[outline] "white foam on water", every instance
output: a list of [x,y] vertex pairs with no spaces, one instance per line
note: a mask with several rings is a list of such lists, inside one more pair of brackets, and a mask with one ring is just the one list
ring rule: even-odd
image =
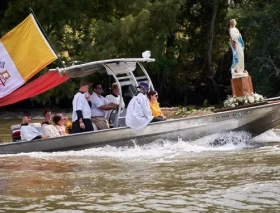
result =
[[[188,141],[184,141],[179,138],[177,141],[171,141],[159,139],[151,143],[145,145],[139,146],[135,141],[133,146],[117,147],[111,146],[107,146],[96,148],[87,149],[79,151],[54,152],[52,153],[37,152],[29,153],[23,153],[15,155],[4,155],[7,156],[27,156],[37,158],[72,157],[74,158],[79,157],[88,158],[86,157],[108,158],[112,158],[120,160],[125,160],[129,159],[134,160],[146,160],[163,158],[166,159],[172,159],[179,155],[185,155],[189,153],[195,153],[219,151],[219,152],[235,150],[239,150],[249,146],[248,143],[251,137],[249,133],[243,132],[229,132],[223,133],[214,134],[200,138],[196,140]],[[218,139],[222,141],[226,141],[226,144],[221,146],[211,146],[210,143]]]
[[270,142],[279,142],[280,144],[280,133],[279,129],[273,129],[269,130],[260,135],[257,135],[259,136],[253,138],[252,141],[255,142],[261,143]]

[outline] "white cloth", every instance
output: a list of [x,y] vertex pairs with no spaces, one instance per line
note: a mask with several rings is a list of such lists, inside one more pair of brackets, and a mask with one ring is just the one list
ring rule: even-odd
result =
[[88,102],[86,98],[85,99],[85,94],[78,92],[74,97],[72,104],[73,108],[72,119],[73,122],[77,120],[78,119],[76,111],[79,110],[81,110],[83,115],[83,118],[86,119],[90,119],[91,117],[91,110]]
[[44,124],[41,125],[41,131],[42,135],[46,135],[46,131],[45,127],[49,125],[49,124],[44,123]]
[[[109,95],[108,95],[105,97],[108,101],[119,105],[120,103],[120,96],[118,95],[117,97],[111,94]],[[109,110],[111,111],[107,111],[106,114],[106,118],[109,122],[109,120],[111,113],[113,110]],[[122,110],[126,107],[125,106],[123,98],[122,99],[121,105],[121,109],[120,113],[124,111]]]
[[133,97],[129,103],[127,108],[126,121],[126,125],[133,129],[138,130],[140,130],[144,128],[150,123],[153,118],[151,110],[149,105],[149,101],[147,97],[144,94],[140,93],[139,94]]
[[0,98],[1,98],[9,94],[26,82],[24,80],[23,78],[19,72],[13,60],[5,47],[1,41],[0,42],[1,64],[0,69],[0,73],[2,73],[1,78],[2,76],[0,83],[1,90],[0,91]]
[[46,125],[45,128],[45,133],[46,133],[45,135],[49,136],[51,138],[60,136],[60,134],[58,130],[55,126],[51,125]]
[[24,125],[20,127],[21,133],[20,132],[21,137],[21,140],[24,141],[30,141],[36,137],[41,135],[39,131],[34,127],[30,125]]
[[[234,41],[235,45],[235,49],[238,56],[238,62],[235,66],[231,68],[232,78],[236,78],[249,76],[248,75],[248,73],[244,73],[243,71],[245,70],[244,61],[244,51],[242,45],[239,40],[239,37],[242,37],[238,29],[234,27],[232,28],[230,28],[230,36],[232,41]],[[235,71],[236,69],[236,73]]]
[[92,102],[91,111],[91,117],[96,117],[98,116],[105,117],[106,113],[106,111],[99,108],[100,107],[104,105],[108,105],[110,102],[102,96],[101,95],[97,95],[94,91],[90,98],[91,104]]

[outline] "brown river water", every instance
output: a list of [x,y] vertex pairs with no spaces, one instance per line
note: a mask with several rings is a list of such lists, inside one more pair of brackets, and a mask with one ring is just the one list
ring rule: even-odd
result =
[[[164,141],[159,139],[153,143],[142,146],[127,147],[117,148],[109,146],[78,151],[47,153],[36,152],[27,154],[7,155],[0,155],[0,212],[73,212],[77,213],[88,212],[279,212],[280,204],[280,143],[280,137],[277,130],[270,130],[257,138],[251,139],[249,134],[244,132],[211,135],[195,141]],[[208,144],[217,137],[225,139],[228,144],[218,147],[212,147]],[[239,140],[238,144],[232,143]]]

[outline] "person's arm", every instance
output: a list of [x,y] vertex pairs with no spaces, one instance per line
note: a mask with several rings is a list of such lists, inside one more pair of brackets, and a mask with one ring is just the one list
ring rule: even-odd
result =
[[83,117],[82,108],[83,110],[83,105],[84,101],[82,96],[79,96],[76,101],[76,111],[77,117],[79,121],[82,121]]
[[89,99],[88,103],[91,109],[92,105],[92,104],[90,100]]
[[79,121],[80,127],[80,128],[85,129],[85,126],[83,122],[83,115],[82,110],[84,102],[85,101],[83,96],[79,96],[76,101],[76,106],[77,120]]
[[49,138],[49,136],[43,135],[39,135],[34,138],[32,140],[45,139]]
[[166,119],[166,115],[165,117],[159,105],[158,103],[158,107],[160,111],[161,115],[162,118],[165,119]]
[[162,118],[166,120],[167,119],[165,115],[164,117],[164,115],[161,110],[161,114]]
[[35,140],[42,139],[42,137],[43,136],[39,135],[34,138],[31,140]]
[[116,106],[116,104],[113,103],[108,101],[106,98],[103,98],[103,99],[105,103],[105,105],[99,97],[95,102],[96,103],[94,103],[96,107],[105,111],[108,111],[116,108],[115,104]]
[[[33,132],[32,132],[34,138],[32,139],[33,141],[36,137],[36,139],[46,139],[50,137],[45,134],[42,134],[33,126],[31,127]],[[49,126],[51,125],[47,125],[45,126]],[[35,138],[34,136],[35,134],[36,136]]]
[[103,105],[98,108],[106,111],[107,111],[111,110],[116,108],[116,107],[109,105]]
[[105,105],[107,106],[111,106],[115,108],[117,108],[119,105],[115,103],[111,102],[108,104]]

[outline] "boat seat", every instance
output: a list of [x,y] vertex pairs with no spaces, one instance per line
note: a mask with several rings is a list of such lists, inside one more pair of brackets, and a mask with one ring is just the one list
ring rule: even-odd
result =
[[92,122],[92,124],[94,131],[98,131],[98,129],[96,125]]
[[[125,108],[124,107],[123,112],[120,113],[118,124],[118,127],[121,127],[126,126],[125,121],[126,114],[127,108]],[[110,116],[110,124],[111,122],[110,127],[112,128],[116,118],[117,114],[117,112],[115,111],[113,111]]]
[[[11,128],[11,132],[12,142],[16,142],[21,141],[21,137],[20,135],[21,131],[20,130],[21,124],[14,124],[16,125],[12,125]],[[30,125],[34,126],[40,133],[41,131],[41,124],[39,123],[30,123]]]

